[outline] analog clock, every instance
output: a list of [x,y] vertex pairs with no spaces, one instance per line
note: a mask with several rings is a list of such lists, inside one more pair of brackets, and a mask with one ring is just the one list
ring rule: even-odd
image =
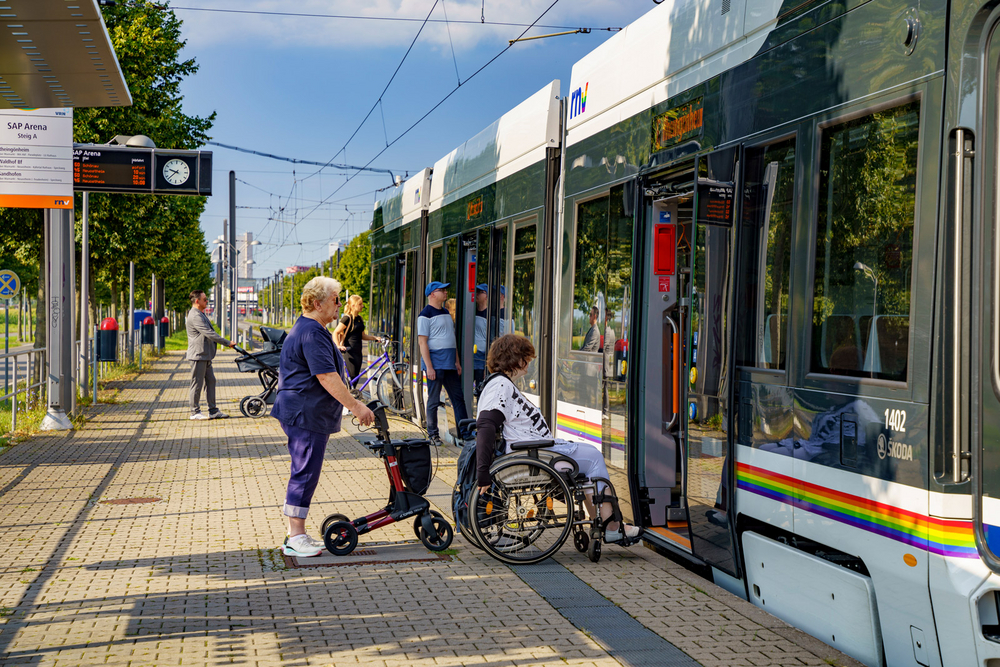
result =
[[175,186],[179,186],[185,183],[190,178],[190,169],[187,163],[180,159],[175,158],[166,162],[163,167],[163,177],[168,183]]

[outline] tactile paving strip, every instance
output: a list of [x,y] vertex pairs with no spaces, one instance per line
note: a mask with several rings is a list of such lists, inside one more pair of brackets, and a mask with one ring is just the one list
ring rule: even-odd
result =
[[559,563],[549,560],[536,565],[510,567],[518,576],[578,628],[584,631],[620,663],[629,667],[663,666],[668,667],[698,667],[698,663],[685,653],[643,625],[592,588]]

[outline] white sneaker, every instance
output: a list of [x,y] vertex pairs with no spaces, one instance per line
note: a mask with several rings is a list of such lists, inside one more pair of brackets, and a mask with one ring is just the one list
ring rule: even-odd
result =
[[317,541],[306,534],[300,534],[295,536],[286,538],[282,548],[285,555],[296,557],[312,557],[317,556],[323,551],[324,547],[323,543]]
[[206,420],[210,419],[210,417],[200,412],[190,415],[190,420]]
[[605,531],[605,541],[608,543],[614,543],[621,542],[625,536],[631,541],[636,539],[643,533],[643,529],[636,526],[625,524],[624,537],[620,525],[618,530],[609,530]]

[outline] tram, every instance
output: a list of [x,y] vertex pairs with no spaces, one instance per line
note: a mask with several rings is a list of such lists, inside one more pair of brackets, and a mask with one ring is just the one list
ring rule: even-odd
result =
[[716,583],[870,666],[1000,666],[1000,201],[996,198],[1000,147],[1000,3],[867,0],[666,0],[574,65],[565,97],[556,81],[422,174],[419,199],[412,178],[375,204],[372,318],[392,318],[401,330],[416,389],[423,383],[412,333],[423,292],[399,288],[400,270],[421,286],[429,280],[451,281],[461,350],[473,362],[499,333],[516,331],[532,337],[541,354],[525,385],[561,438],[590,443],[603,452],[629,519],[647,528],[646,539],[657,549],[704,565]]

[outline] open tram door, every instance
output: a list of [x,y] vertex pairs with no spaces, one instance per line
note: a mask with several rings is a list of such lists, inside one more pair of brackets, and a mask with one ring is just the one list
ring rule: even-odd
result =
[[740,149],[736,147],[710,153],[648,178],[642,189],[645,223],[639,231],[647,251],[643,277],[642,321],[635,324],[642,344],[635,381],[636,396],[642,396],[640,420],[636,420],[643,433],[636,447],[635,485],[643,520],[653,539],[687,552],[730,576],[740,576],[730,511],[734,492],[732,455],[735,435],[731,418],[734,388],[732,384],[733,296],[735,292],[736,198]]

